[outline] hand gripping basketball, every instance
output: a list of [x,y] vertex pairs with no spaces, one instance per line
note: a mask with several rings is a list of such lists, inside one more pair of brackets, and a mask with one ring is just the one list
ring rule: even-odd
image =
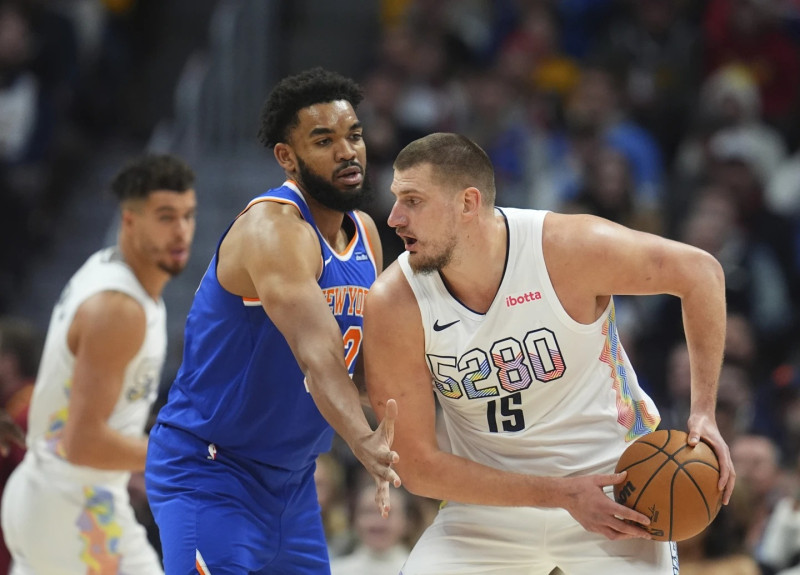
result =
[[646,528],[655,540],[666,541],[680,541],[691,537],[704,530],[716,516],[722,504],[723,492],[718,489],[719,475],[719,463],[713,449],[702,441],[693,447],[688,445],[688,437],[685,432],[673,429],[666,429],[653,432],[639,438],[624,451],[617,464],[615,472],[627,471],[626,481],[614,486],[615,501],[649,516],[652,522]]

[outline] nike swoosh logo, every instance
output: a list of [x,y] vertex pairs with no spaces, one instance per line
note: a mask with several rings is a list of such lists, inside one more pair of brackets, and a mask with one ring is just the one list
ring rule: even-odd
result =
[[433,326],[434,331],[441,331],[459,322],[461,320],[456,320],[446,324],[439,324],[438,320],[436,320]]
[[324,265],[328,265],[331,261],[333,256],[332,255],[328,257],[328,258],[324,260]]

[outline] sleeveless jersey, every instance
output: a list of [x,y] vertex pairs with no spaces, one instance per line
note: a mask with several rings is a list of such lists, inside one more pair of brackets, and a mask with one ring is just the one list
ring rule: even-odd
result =
[[[158,422],[184,430],[215,446],[221,452],[226,451],[276,467],[292,470],[302,469],[314,462],[318,454],[330,449],[333,431],[318,410],[305,385],[304,376],[286,340],[267,315],[259,300],[243,298],[227,291],[219,283],[216,272],[219,248],[227,230],[217,245],[216,251],[195,295],[186,323],[183,361],[169,394],[168,403],[160,410]],[[323,266],[318,282],[342,331],[345,357],[351,376],[361,344],[364,297],[376,277],[376,263],[362,220],[355,211],[345,214],[354,224],[355,234],[343,253],[337,253],[320,234],[302,195],[293,182],[288,182],[251,200],[245,211],[257,202],[270,201],[293,205],[317,232]]]
[[545,211],[502,209],[508,232],[507,262],[498,292],[486,314],[476,313],[463,305],[449,293],[438,274],[414,274],[409,265],[407,251],[398,260],[418,302],[424,329],[426,358],[431,372],[434,391],[441,405],[452,453],[500,469],[536,475],[563,476],[612,472],[618,458],[630,441],[656,428],[660,420],[656,407],[640,387],[617,335],[613,299],[599,319],[588,325],[575,322],[562,307],[549,278],[542,253],[542,233]]
[[63,290],[52,313],[38,375],[30,407],[27,440],[29,452],[37,462],[40,469],[49,477],[61,477],[91,484],[127,484],[129,472],[98,470],[70,464],[62,456],[61,438],[68,413],[68,405],[75,359],[67,344],[67,334],[76,312],[81,304],[93,295],[106,291],[122,292],[135,299],[144,308],[147,324],[145,337],[142,347],[127,366],[120,395],[109,419],[109,425],[121,434],[141,437],[156,395],[166,352],[166,314],[163,299],[154,300],[141,285],[132,271],[126,264],[116,247],[110,247],[93,254],[72,277]]

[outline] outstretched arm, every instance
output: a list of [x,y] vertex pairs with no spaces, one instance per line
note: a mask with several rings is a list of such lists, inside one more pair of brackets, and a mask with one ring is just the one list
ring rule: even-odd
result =
[[435,436],[435,401],[431,384],[431,375],[424,356],[424,335],[419,312],[414,296],[396,262],[375,283],[367,298],[364,331],[364,354],[369,397],[379,419],[387,413],[389,398],[395,398],[403,417],[396,421],[394,448],[403,456],[396,466],[408,491],[431,498],[481,505],[559,507],[567,509],[586,529],[603,534],[610,538],[648,537],[647,532],[622,520],[629,520],[646,525],[650,522],[646,516],[616,503],[604,494],[602,487],[623,481],[624,474],[564,478],[532,476],[496,469],[440,450]]
[[391,416],[374,431],[366,420],[356,387],[350,377],[345,363],[343,335],[317,282],[321,264],[319,242],[312,228],[301,219],[294,208],[270,202],[264,202],[253,206],[237,220],[220,248],[220,262],[218,270],[226,288],[241,295],[259,298],[265,311],[287,341],[306,379],[306,384],[320,412],[350,447],[354,454],[375,479],[378,489],[377,502],[384,516],[389,510],[389,483],[399,487],[400,478],[392,467],[399,457],[391,448],[394,420]]

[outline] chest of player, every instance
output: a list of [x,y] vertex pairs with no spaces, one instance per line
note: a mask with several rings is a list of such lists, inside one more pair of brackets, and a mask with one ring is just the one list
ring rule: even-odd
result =
[[556,388],[562,391],[587,379],[589,375],[610,360],[611,348],[616,347],[616,330],[613,324],[613,313],[608,313],[592,324],[584,325],[566,321],[559,303],[542,290],[514,286],[501,291],[486,314],[477,314],[451,306],[431,309],[431,325],[426,331],[426,358],[431,372],[434,389],[442,400],[478,404],[489,398],[515,397],[507,401],[539,401],[538,395],[552,394]]

